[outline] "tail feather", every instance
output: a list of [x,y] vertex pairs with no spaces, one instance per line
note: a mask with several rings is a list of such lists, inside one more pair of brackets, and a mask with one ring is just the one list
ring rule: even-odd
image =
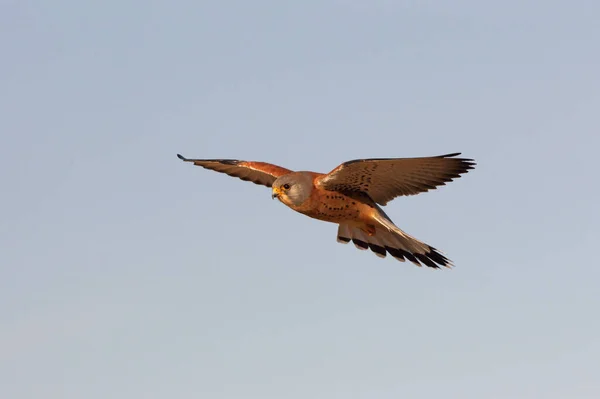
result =
[[358,228],[344,224],[339,225],[337,237],[338,242],[348,244],[351,240],[358,249],[365,250],[370,249],[378,256],[384,258],[388,253],[396,259],[403,262],[407,260],[418,266],[424,265],[433,268],[448,267],[452,267],[452,262],[435,248],[428,245],[407,234],[401,230],[390,221],[382,226],[376,227],[375,235],[369,236]]
[[344,224],[340,224],[338,228],[337,241],[340,243],[346,244],[351,241],[351,232],[349,226]]

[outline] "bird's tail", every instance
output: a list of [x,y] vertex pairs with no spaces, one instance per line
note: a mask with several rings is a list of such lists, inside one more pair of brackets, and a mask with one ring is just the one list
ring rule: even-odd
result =
[[345,224],[340,224],[338,230],[337,241],[344,244],[352,241],[357,248],[363,250],[371,249],[378,256],[384,258],[388,253],[399,261],[403,261],[408,260],[418,266],[424,265],[434,268],[439,268],[440,266],[451,267],[453,263],[436,249],[418,240],[399,229],[382,210],[378,206],[380,213],[375,217],[379,224],[375,230],[375,234],[369,235],[358,228]]

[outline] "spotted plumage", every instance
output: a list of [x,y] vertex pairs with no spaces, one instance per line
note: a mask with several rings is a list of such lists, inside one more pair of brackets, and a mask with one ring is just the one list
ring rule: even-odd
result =
[[433,268],[450,267],[453,263],[436,249],[407,234],[396,226],[381,208],[396,197],[414,195],[434,189],[455,179],[474,168],[475,163],[472,159],[458,158],[459,153],[438,156],[415,158],[380,158],[353,160],[342,164],[326,174],[311,172],[295,172],[270,163],[225,159],[188,159],[178,154],[179,159],[199,166],[272,188],[272,196],[292,209],[309,217],[338,224],[337,242],[352,243],[360,250],[370,250],[380,257],[390,255],[401,262],[407,260],[419,266],[423,265]]

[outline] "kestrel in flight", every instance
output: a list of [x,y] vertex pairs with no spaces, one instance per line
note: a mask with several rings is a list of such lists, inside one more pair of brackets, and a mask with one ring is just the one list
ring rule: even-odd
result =
[[290,208],[309,217],[338,224],[337,241],[345,244],[351,241],[358,249],[365,250],[370,249],[382,259],[387,253],[401,261],[408,260],[418,266],[422,264],[432,268],[451,267],[453,263],[436,249],[407,234],[397,227],[381,208],[396,197],[414,195],[431,190],[456,178],[474,168],[475,163],[472,159],[456,158],[460,153],[432,157],[363,159],[345,162],[326,174],[304,171],[295,172],[270,163],[224,159],[188,159],[177,153],[181,160],[212,170],[272,188],[272,196]]

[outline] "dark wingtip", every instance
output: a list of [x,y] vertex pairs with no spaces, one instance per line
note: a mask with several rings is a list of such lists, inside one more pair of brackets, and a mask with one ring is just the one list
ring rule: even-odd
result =
[[177,154],[177,157],[182,160],[185,161],[187,161],[187,159],[180,154]]
[[455,153],[451,153],[439,156],[441,158],[449,158],[459,156],[463,154],[461,152],[457,152]]

